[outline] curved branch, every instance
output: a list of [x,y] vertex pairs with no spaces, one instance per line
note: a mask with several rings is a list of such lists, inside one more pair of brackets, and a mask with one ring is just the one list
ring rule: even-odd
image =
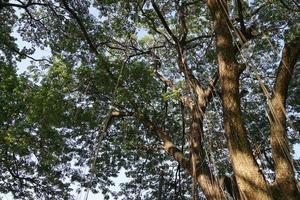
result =
[[155,123],[151,121],[148,117],[138,111],[137,107],[134,109],[136,109],[137,117],[145,126],[157,136],[158,136],[163,143],[162,146],[166,152],[172,156],[175,160],[179,162],[181,166],[187,170],[189,173],[191,170],[191,168],[189,159],[186,158],[179,148],[177,148],[170,138],[161,128],[157,127]]

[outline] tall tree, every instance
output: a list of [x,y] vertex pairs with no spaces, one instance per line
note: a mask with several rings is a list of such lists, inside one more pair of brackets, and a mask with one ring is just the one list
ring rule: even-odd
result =
[[[2,193],[13,192],[16,198],[45,197],[70,198],[70,190],[76,182],[88,190],[102,193],[125,199],[183,199],[204,197],[208,199],[300,199],[300,192],[297,186],[297,172],[299,166],[292,156],[293,145],[299,141],[299,127],[290,119],[299,120],[297,95],[293,93],[299,86],[299,80],[292,77],[300,71],[298,66],[300,51],[299,12],[300,5],[295,1],[241,1],[214,0],[168,1],[141,0],[103,1],[54,1],[0,1],[0,12],[4,29],[1,33],[1,49],[4,53],[1,72],[1,97],[5,111],[1,120],[1,177]],[[12,37],[13,25],[24,41],[30,42],[34,48],[47,48],[51,53],[49,58],[39,61],[33,58],[29,49],[20,50]],[[119,193],[112,192],[108,186],[113,185],[111,178],[117,176],[120,169],[124,169],[130,180],[122,185]],[[27,75],[18,76],[13,69],[17,61],[24,58],[30,58],[34,61]],[[22,185],[22,191],[17,191],[15,184]],[[18,98],[11,99],[12,94]]]

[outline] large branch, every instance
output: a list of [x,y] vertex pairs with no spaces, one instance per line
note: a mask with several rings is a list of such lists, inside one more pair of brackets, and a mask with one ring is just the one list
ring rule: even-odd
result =
[[295,65],[300,55],[300,37],[296,37],[292,42],[286,43],[282,51],[282,59],[279,66],[276,77],[272,97],[270,103],[270,109],[269,116],[271,127],[271,142],[273,157],[275,165],[276,182],[277,186],[277,190],[281,191],[280,193],[286,195],[281,198],[292,199],[300,199],[300,193],[297,188],[296,181],[294,177],[293,162],[290,153],[288,142],[286,126],[286,115],[285,110],[287,95],[289,84],[291,80]]
[[[194,105],[194,100],[188,98],[184,96],[180,96],[180,99],[183,105],[188,108],[192,116],[192,121],[190,137],[190,156],[191,154],[190,163],[190,174],[192,175],[193,181],[198,182],[203,191],[208,199],[225,199],[224,193],[222,192],[219,183],[220,182],[216,182],[213,175],[210,171],[208,166],[206,160],[205,152],[202,145],[203,145],[202,139],[203,133],[203,119],[204,113],[200,111],[198,105]],[[156,69],[155,73],[157,77],[173,90],[177,90],[176,86],[169,80],[164,77],[160,74],[159,74]],[[211,87],[207,88],[207,93],[212,93],[214,87],[218,80],[218,76],[216,74],[211,82]],[[201,96],[205,96],[206,94],[202,92]]]
[[294,68],[295,65],[299,57],[300,53],[300,38],[299,36],[287,44],[286,44],[282,51],[282,59],[280,63],[275,82],[273,92],[273,99],[278,98],[280,98],[281,103],[285,103],[285,101],[287,97],[287,93],[290,81],[291,81]]
[[137,106],[135,109],[136,109],[137,118],[153,133],[157,136],[159,137],[159,138],[162,142],[162,146],[167,153],[172,156],[175,160],[179,162],[181,166],[183,166],[185,170],[187,170],[189,173],[191,170],[191,168],[189,159],[185,158],[184,154],[182,153],[180,149],[176,147],[172,140],[161,128],[157,127],[155,123],[153,122],[146,116],[137,110]]

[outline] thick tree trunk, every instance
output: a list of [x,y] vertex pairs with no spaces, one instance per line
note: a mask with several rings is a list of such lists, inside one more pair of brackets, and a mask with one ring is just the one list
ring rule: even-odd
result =
[[247,138],[243,120],[241,116],[239,90],[239,81],[240,75],[243,70],[236,60],[235,55],[235,49],[232,43],[232,37],[227,22],[226,5],[225,1],[219,0],[209,0],[208,4],[213,18],[216,37],[217,55],[219,67],[219,73],[221,85],[225,133],[226,133],[231,160],[238,187],[243,199],[259,199],[263,200],[268,199],[272,199],[268,190],[268,187],[263,175],[259,168],[253,155]]
[[273,94],[270,103],[270,111],[269,113],[271,121],[270,120],[271,128],[271,144],[274,162],[275,164],[275,170],[276,178],[274,192],[275,192],[274,197],[277,197],[279,199],[288,199],[293,200],[300,199],[300,193],[297,187],[293,166],[293,162],[290,153],[287,136],[286,128],[286,124],[285,107],[289,83],[292,77],[293,70],[297,60],[300,54],[300,36],[293,41],[285,45],[285,46],[282,52],[282,60],[279,67],[276,78],[275,84],[273,90]]

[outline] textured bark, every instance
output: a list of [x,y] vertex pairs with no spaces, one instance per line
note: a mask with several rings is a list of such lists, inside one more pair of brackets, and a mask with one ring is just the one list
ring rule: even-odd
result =
[[300,36],[291,42],[286,44],[282,52],[282,60],[279,66],[274,87],[270,105],[270,110],[269,114],[271,121],[270,120],[271,128],[271,144],[274,162],[275,164],[275,170],[276,178],[274,190],[278,199],[288,199],[293,200],[300,199],[300,193],[297,188],[293,166],[288,143],[286,128],[286,124],[285,107],[287,96],[288,88],[293,72],[296,62],[299,57],[300,53]]
[[248,142],[243,120],[241,116],[239,89],[239,81],[240,75],[243,69],[237,62],[235,56],[235,49],[232,43],[232,38],[227,21],[226,1],[216,0],[209,0],[208,5],[212,15],[214,24],[214,28],[216,36],[216,41],[217,55],[219,67],[219,73],[221,85],[225,133],[226,133],[229,151],[235,176],[242,198],[247,199],[272,199],[266,181],[255,160]]
[[[222,188],[216,178],[210,171],[205,158],[205,152],[202,145],[203,125],[203,117],[202,113],[198,109],[199,106],[194,106],[194,108],[191,112],[192,118],[190,141],[191,162],[192,170],[192,174],[193,178],[195,178],[202,190],[208,200],[219,200],[226,199],[225,193],[222,190]],[[201,111],[205,110],[204,106]]]
[[232,177],[227,176],[223,176],[219,178],[219,180],[221,187],[229,193],[234,200],[238,200],[242,199],[238,189],[237,184],[235,177],[236,176],[230,176]]

